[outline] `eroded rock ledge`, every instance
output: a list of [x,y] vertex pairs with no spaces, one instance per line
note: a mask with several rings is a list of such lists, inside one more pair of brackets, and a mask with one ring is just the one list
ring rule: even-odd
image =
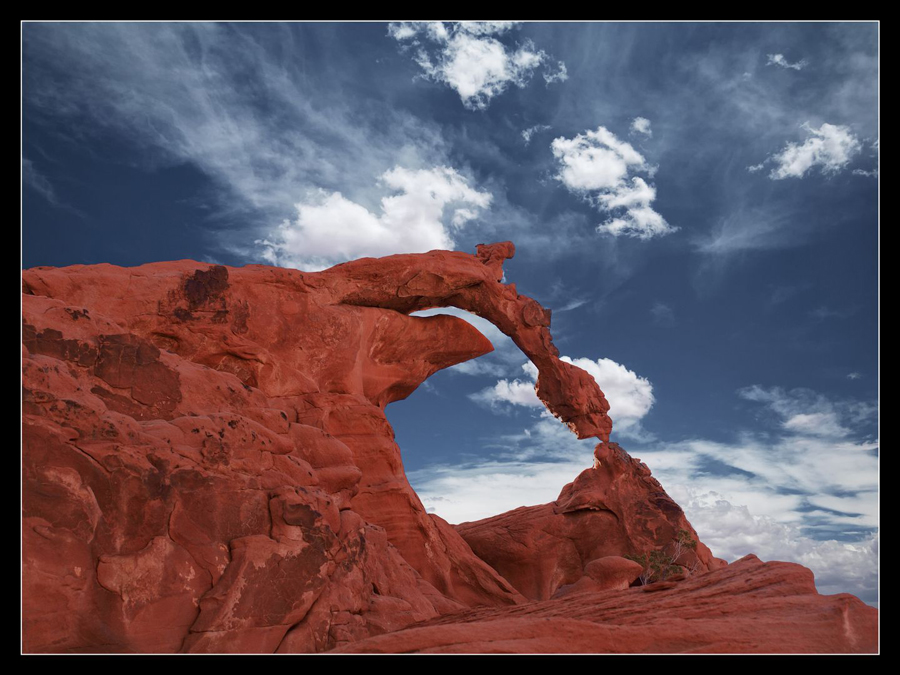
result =
[[[602,391],[587,373],[560,360],[549,333],[550,312],[501,281],[503,261],[515,253],[509,242],[479,247],[477,255],[445,251],[357,260],[316,274],[257,265],[237,269],[182,260],[123,269],[109,264],[23,271],[23,638],[26,652],[308,652],[347,648],[369,638],[480,607],[511,611],[553,595],[624,586],[630,572],[616,557],[667,545],[675,532],[690,528],[683,514],[641,464],[608,442],[611,425]],[[565,488],[557,503],[455,528],[427,513],[406,480],[399,450],[383,411],[388,403],[404,398],[435,371],[492,351],[491,343],[466,322],[451,316],[411,317],[411,311],[451,305],[485,317],[512,338],[539,369],[538,396],[580,438],[596,437],[598,463]],[[699,545],[691,567],[701,573],[722,565]]]
[[678,582],[663,582],[623,591],[584,592],[507,609],[483,608],[425,622],[414,627],[341,646],[337,651],[365,653],[598,653],[606,654],[659,653],[860,653],[877,651],[877,611],[850,594],[822,596],[816,592],[811,571],[799,565],[779,562],[763,563],[751,554],[722,569]]

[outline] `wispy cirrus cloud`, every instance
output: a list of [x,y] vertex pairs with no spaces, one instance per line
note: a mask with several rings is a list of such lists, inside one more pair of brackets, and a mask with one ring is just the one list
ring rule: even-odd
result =
[[37,168],[30,158],[22,157],[22,180],[23,188],[27,188],[35,192],[47,203],[56,208],[70,213],[82,220],[87,220],[86,214],[73,206],[61,200],[53,183],[42,171]]
[[556,178],[570,191],[584,198],[610,217],[597,227],[597,231],[615,236],[629,236],[644,240],[671,233],[679,229],[672,226],[651,206],[656,197],[656,188],[634,173],[644,173],[652,177],[654,170],[631,144],[619,139],[605,127],[601,126],[594,130],[589,130],[572,138],[558,137],[551,143],[551,149],[558,163]]
[[765,388],[757,385],[740,389],[738,393],[743,399],[763,404],[776,416],[785,431],[808,436],[825,436],[835,438],[842,438],[851,434],[850,428],[873,418],[878,412],[874,406],[857,402],[833,400],[806,389],[800,388],[789,390],[777,387]]
[[50,203],[56,205],[58,201],[54,187],[47,177],[36,168],[30,159],[23,158],[22,163],[22,179],[24,185],[34,190]]
[[796,297],[797,297],[813,288],[813,284],[806,282],[802,282],[797,284],[777,285],[773,285],[767,301],[768,307],[772,308],[787,302]]
[[466,108],[473,110],[483,110],[489,106],[491,99],[502,93],[511,85],[524,88],[537,68],[545,66],[544,78],[547,84],[566,80],[568,76],[565,64],[559,61],[554,69],[548,65],[552,58],[528,39],[512,47],[505,45],[499,38],[519,27],[521,22],[490,21],[486,22],[402,22],[389,24],[388,34],[401,44],[401,48],[412,50],[425,78],[445,84],[457,92]]
[[574,298],[570,300],[565,304],[563,306],[559,307],[554,310],[557,314],[574,310],[587,304],[590,300],[582,297],[583,298]]
[[[321,267],[353,257],[453,247],[453,234],[492,201],[489,193],[474,185],[464,169],[450,162],[448,147],[438,126],[376,101],[368,101],[363,115],[351,99],[329,100],[329,89],[289,64],[296,42],[282,31],[269,32],[264,42],[253,32],[218,23],[88,23],[80,24],[35,24],[27,27],[26,107],[31,115],[68,121],[67,132],[82,135],[84,140],[116,134],[140,150],[130,160],[148,168],[189,164],[210,178],[214,192],[205,194],[219,219],[242,222],[241,228],[224,229],[215,244],[246,259]],[[26,179],[47,197],[53,197],[52,187],[26,162]]]
[[855,314],[858,308],[854,307],[842,308],[843,309],[835,308],[826,305],[822,305],[810,311],[809,316],[818,320],[823,321],[831,319],[845,319],[849,318]]
[[521,133],[526,145],[530,143],[535,134],[551,129],[551,126],[547,125],[542,125],[540,124],[524,129]]
[[548,85],[558,82],[564,82],[568,80],[568,71],[564,62],[558,61],[555,69],[549,68],[543,72],[543,78]]
[[658,301],[651,306],[650,313],[655,323],[665,326],[671,326],[676,323],[674,310],[669,304]]
[[733,254],[746,251],[758,251],[782,248],[798,245],[805,240],[811,227],[810,223],[795,217],[795,212],[788,208],[777,210],[770,207],[735,207],[731,212],[714,224],[708,232],[695,237],[693,241],[696,251],[709,256],[727,257]]
[[787,69],[791,69],[799,71],[808,65],[808,61],[804,59],[793,63],[789,62],[782,54],[778,53],[776,54],[768,54],[767,66],[774,65]]

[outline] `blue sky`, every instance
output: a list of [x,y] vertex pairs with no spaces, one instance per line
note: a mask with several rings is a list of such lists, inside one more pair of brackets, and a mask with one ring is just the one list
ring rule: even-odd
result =
[[[312,270],[361,256],[451,248],[473,252],[477,243],[512,239],[518,253],[505,267],[510,282],[554,311],[552,329],[560,352],[595,376],[611,402],[615,440],[648,464],[717,555],[731,559],[753,551],[765,559],[794,560],[814,569],[821,592],[853,592],[872,604],[877,600],[878,370],[878,24],[742,24],[508,23],[474,24],[156,24],[26,23],[23,27],[23,266],[110,263],[122,265],[186,258],[239,266],[259,262]],[[467,316],[495,343],[495,353],[437,374],[407,400],[388,407],[411,481],[428,508],[456,523],[527,504],[546,503],[591,460],[592,444],[577,441],[538,406],[525,357],[491,325]]]

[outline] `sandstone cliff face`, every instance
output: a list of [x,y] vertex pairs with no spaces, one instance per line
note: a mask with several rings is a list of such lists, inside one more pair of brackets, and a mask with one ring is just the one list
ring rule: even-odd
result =
[[[444,251],[354,261],[316,274],[256,265],[235,269],[183,260],[125,269],[109,265],[37,268],[23,272],[23,647],[28,652],[305,652],[329,650],[477,607],[514,608],[611,575],[595,560],[665,545],[688,521],[645,469],[608,441],[611,425],[604,396],[588,373],[560,360],[549,333],[549,312],[502,281],[502,262],[513,255],[512,243],[479,246],[477,255]],[[538,396],[579,438],[598,437],[598,465],[578,477],[555,504],[455,528],[427,513],[405,478],[400,452],[383,411],[386,404],[406,397],[433,372],[491,351],[491,343],[467,323],[451,316],[410,317],[411,311],[450,305],[481,315],[509,335],[539,369]],[[704,547],[697,547],[696,571],[720,566]]]

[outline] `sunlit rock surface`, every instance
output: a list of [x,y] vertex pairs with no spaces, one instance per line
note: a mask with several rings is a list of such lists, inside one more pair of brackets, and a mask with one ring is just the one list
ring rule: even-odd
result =
[[[550,337],[550,312],[502,281],[502,264],[515,250],[510,242],[478,247],[477,255],[444,251],[358,260],[316,273],[261,266],[232,268],[183,260],[124,269],[109,264],[23,271],[23,647],[26,652],[308,652],[334,650],[569,651],[799,651],[864,651],[874,649],[876,612],[851,596],[818,596],[804,567],[748,561],[725,567],[700,543],[677,561],[685,568],[680,580],[627,588],[636,570],[620,557],[669,547],[682,530],[697,535],[645,466],[608,441],[612,426],[604,396],[590,374],[560,359]],[[411,317],[410,312],[451,305],[484,317],[513,339],[539,370],[537,392],[543,403],[581,438],[598,438],[597,462],[564,488],[557,502],[454,528],[425,510],[407,480],[384,406],[406,397],[434,372],[492,351],[491,343],[467,322],[450,316]],[[710,615],[729,614],[719,633],[689,622],[692,602]],[[587,605],[611,602],[622,610],[582,615]],[[550,624],[521,623],[521,618],[545,612]],[[666,630],[634,629],[637,622],[667,624]],[[614,640],[613,633],[636,630],[644,637]],[[673,610],[656,598],[682,598]],[[571,631],[550,622],[581,622]],[[758,625],[754,642],[741,632]]]

